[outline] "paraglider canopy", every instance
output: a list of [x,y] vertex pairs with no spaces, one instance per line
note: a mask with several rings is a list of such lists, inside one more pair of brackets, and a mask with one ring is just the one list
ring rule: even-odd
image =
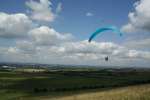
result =
[[92,34],[89,39],[88,41],[91,42],[93,38],[95,38],[97,35],[102,33],[106,31],[110,31],[109,30],[120,35],[121,37],[122,35],[122,34],[118,28],[114,26],[108,26],[110,27],[106,27],[100,28],[93,33]]

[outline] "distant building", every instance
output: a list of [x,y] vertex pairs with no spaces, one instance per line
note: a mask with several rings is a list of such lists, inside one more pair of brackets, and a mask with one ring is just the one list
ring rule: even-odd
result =
[[2,66],[2,68],[9,68],[9,66]]
[[4,65],[4,66],[1,67],[4,69],[16,69],[16,67],[14,67]]

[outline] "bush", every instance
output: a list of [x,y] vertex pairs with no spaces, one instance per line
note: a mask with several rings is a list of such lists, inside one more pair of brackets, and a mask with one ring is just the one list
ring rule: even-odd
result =
[[37,93],[41,91],[37,88],[34,88],[34,92]]

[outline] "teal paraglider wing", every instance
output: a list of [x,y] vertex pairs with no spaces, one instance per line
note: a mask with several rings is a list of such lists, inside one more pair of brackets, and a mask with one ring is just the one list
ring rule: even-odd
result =
[[111,30],[112,31],[119,34],[121,37],[122,35],[122,34],[119,29],[118,30],[115,26],[112,26],[108,27],[104,27],[99,29],[93,33],[92,34],[89,39],[88,41],[91,42],[93,38],[97,36],[97,35],[102,33],[102,32]]

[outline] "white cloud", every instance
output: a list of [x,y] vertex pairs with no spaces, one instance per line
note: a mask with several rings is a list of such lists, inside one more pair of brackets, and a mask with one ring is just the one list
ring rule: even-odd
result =
[[94,14],[90,12],[88,12],[87,11],[86,16],[90,17],[95,15]]
[[21,13],[13,14],[9,14],[1,12],[0,13],[0,37],[7,38],[13,38],[22,37],[26,36],[28,31],[33,27],[33,23],[32,22],[25,14]]
[[150,59],[150,52],[148,52],[144,51],[146,52],[134,50],[129,50],[128,54],[127,52],[127,57],[138,59],[142,59],[140,58],[145,59]]
[[124,45],[129,48],[140,49],[150,49],[150,38],[145,38],[147,39],[135,40],[127,41]]
[[139,0],[141,1],[137,1],[134,5],[135,9],[135,11],[129,13],[128,18],[129,16],[129,20],[128,24],[127,24],[122,27],[122,31],[126,32],[130,32],[145,31],[150,31],[150,8],[149,10],[150,4],[150,0]]
[[[136,64],[138,63],[140,67],[140,65],[139,61],[149,61],[150,59],[150,52],[146,51],[141,51],[129,49],[118,45],[113,43],[107,42],[100,43],[96,42],[93,42],[89,44],[87,40],[84,41],[72,42],[63,43],[59,45],[51,45],[47,46],[37,45],[33,43],[31,42],[33,41],[26,41],[18,42],[16,46],[12,47],[4,48],[0,48],[0,59],[4,59],[8,61],[20,61],[33,62],[46,63],[50,63],[69,64],[91,64],[98,65],[98,64],[102,65],[106,65],[108,64],[112,65],[117,65],[121,64],[125,66],[131,65],[129,64],[132,60],[132,63]],[[107,55],[108,56],[110,57],[110,61],[106,63],[104,59]],[[1,53],[1,52],[5,52],[3,53]]]
[[93,60],[87,56],[92,55],[90,56],[95,58],[93,59],[97,59],[104,58],[106,56],[115,57],[113,58],[128,59],[141,59],[139,58],[146,59],[150,59],[150,52],[134,50],[126,48],[110,42],[103,42],[99,43],[97,42],[93,42],[90,44],[89,45],[88,41],[78,41],[80,42],[75,42],[64,44],[63,45],[64,49],[63,49],[68,56],[69,54],[73,56],[73,55],[77,57],[78,55],[79,59],[78,57],[79,60],[82,55],[82,58],[86,58],[87,60],[87,58]]
[[51,8],[52,3],[48,0],[39,0],[39,2],[38,2],[34,0],[29,0],[31,1],[27,1],[26,4],[31,10],[31,13],[30,11],[32,19],[36,20],[41,21],[51,22],[54,21],[55,17],[56,17],[54,13],[52,11],[52,6]]
[[36,44],[43,45],[53,45],[60,44],[60,43],[68,41],[72,39],[73,38],[71,34],[62,34],[56,31],[52,28],[50,28],[46,26],[41,26],[41,27],[33,29],[30,31],[29,32],[29,36],[31,37],[32,41],[36,43]]
[[56,9],[56,14],[59,14],[62,10],[62,4],[63,3],[59,2]]
[[99,43],[95,42],[89,43],[86,39],[85,41],[73,42],[71,42],[63,44],[64,47],[67,48],[66,51],[68,53],[72,53],[70,54],[76,53],[91,54],[102,54],[104,55],[112,53],[114,49],[116,49],[118,46],[110,42],[108,42],[104,43],[106,42]]
[[36,50],[36,46],[30,41],[17,41],[16,43],[16,47],[19,51],[20,52],[24,54],[29,54],[34,55],[34,54]]

